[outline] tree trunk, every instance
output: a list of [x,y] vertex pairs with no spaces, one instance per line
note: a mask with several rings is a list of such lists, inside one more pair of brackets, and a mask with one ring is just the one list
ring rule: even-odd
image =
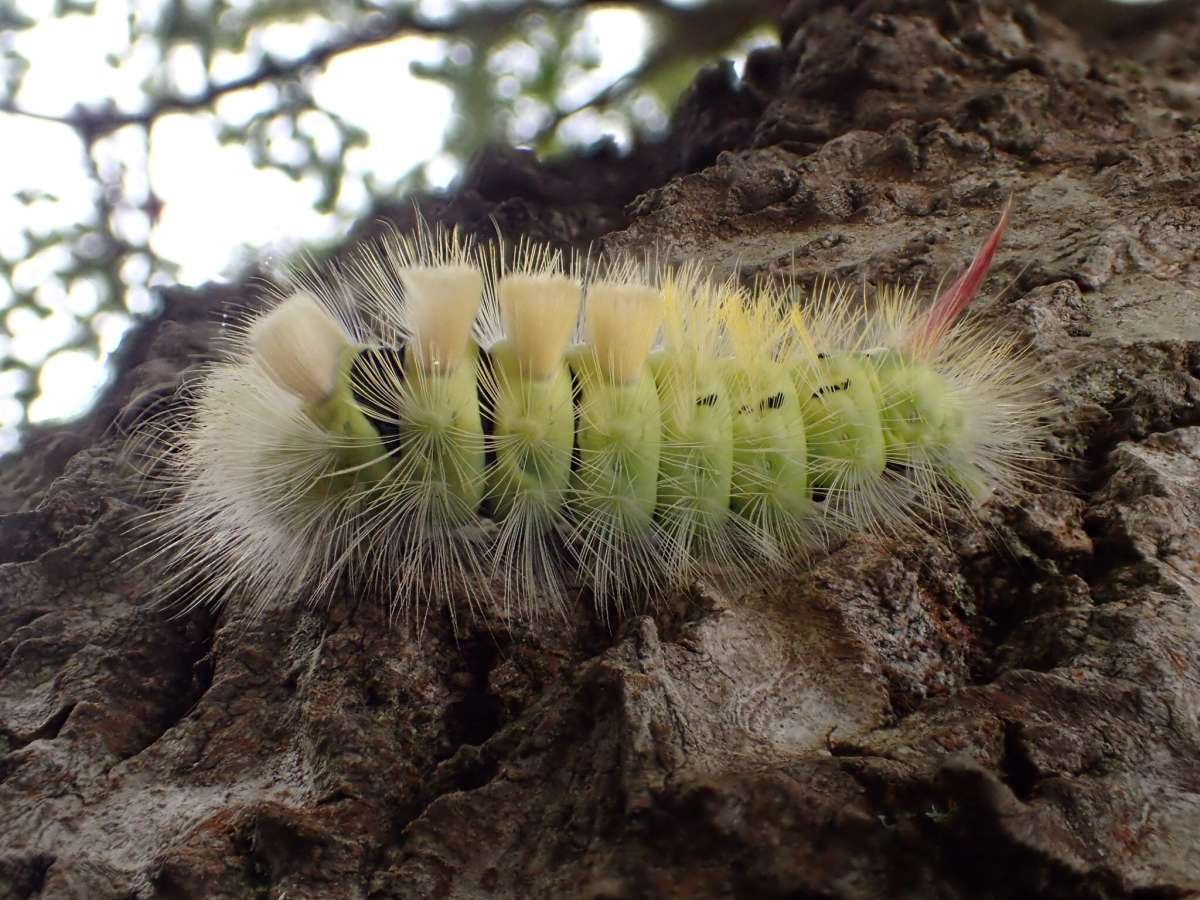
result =
[[852,539],[748,597],[703,588],[607,629],[582,601],[565,622],[469,621],[455,638],[447,616],[430,622],[419,640],[364,597],[252,619],[238,602],[179,618],[148,606],[156,573],[138,562],[130,527],[149,502],[121,451],[123,430],[213,355],[221,314],[256,303],[251,285],[168,292],[164,313],[126,339],[115,380],[90,417],[64,430],[34,435],[23,455],[5,460],[0,490],[0,770],[0,895],[20,897],[563,897],[612,898],[821,897],[1181,897],[1200,894],[1200,111],[1197,83],[1200,13],[1120,43],[1089,43],[1030,3],[995,0],[868,0],[857,5],[797,0],[783,17],[781,50],[756,52],[741,83],[719,68],[702,75],[684,101],[671,140],[621,161],[602,154],[542,167],[523,154],[499,152],[480,162],[457,195],[423,205],[428,216],[490,235],[493,216],[506,234],[635,251],[650,245],[745,273],[932,284],[962,268],[1011,194],[1015,221],[973,314],[1027,339],[1054,398],[1048,484],[1019,505],[1001,491],[976,523],[948,534]]

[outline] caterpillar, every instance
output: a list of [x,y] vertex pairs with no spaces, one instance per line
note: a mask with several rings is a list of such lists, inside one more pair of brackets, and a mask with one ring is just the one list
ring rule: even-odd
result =
[[601,616],[612,616],[698,578],[719,577],[741,584],[805,558],[844,534],[944,527],[948,516],[968,513],[996,486],[1028,483],[1040,446],[1038,376],[1014,339],[961,317],[988,272],[1009,220],[1008,207],[966,270],[926,310],[914,290],[886,286],[869,295],[829,281],[803,297],[797,286],[717,278],[694,264],[662,269],[631,259],[588,261],[525,242],[507,255],[499,244],[478,245],[456,232],[422,224],[412,237],[390,235],[330,273],[308,272],[268,307],[234,328],[229,357],[209,366],[185,395],[190,415],[149,425],[162,503],[147,516],[153,557],[164,563],[163,590],[196,606],[236,598],[259,609],[298,598],[318,602],[347,578],[355,588],[383,598],[393,615],[423,621],[437,603],[498,603],[503,613],[530,617],[558,608],[569,591],[589,591]]

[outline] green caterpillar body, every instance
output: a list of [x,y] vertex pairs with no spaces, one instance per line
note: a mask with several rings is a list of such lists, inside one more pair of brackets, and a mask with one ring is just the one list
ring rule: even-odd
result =
[[[521,374],[507,345],[503,341],[490,352],[495,378],[492,399],[493,434],[491,440],[495,463],[487,474],[490,511],[499,520],[507,519],[517,507],[527,510],[543,528],[549,528],[561,514],[562,500],[570,483],[574,425],[571,377],[566,367],[561,365],[549,378],[537,379]],[[484,478],[484,471],[476,471],[476,478]]]
[[[343,368],[332,400],[307,405],[303,411],[323,427],[331,411],[335,421],[353,422],[352,440],[334,450],[340,472],[354,476],[358,489],[365,492],[377,490],[395,495],[416,491],[425,491],[446,525],[467,525],[474,517],[484,498],[484,485],[477,475],[484,467],[483,431],[479,411],[477,377],[473,365],[463,365],[447,375],[425,375],[416,368],[410,355],[398,354],[386,348],[359,346]],[[404,380],[408,389],[397,393],[389,388],[396,377]]]
[[725,385],[732,402],[732,470],[730,500],[731,511],[749,524],[755,534],[782,533],[787,526],[807,521],[813,501],[806,427],[800,398],[805,388],[783,364],[769,359],[737,362],[726,365]]
[[245,353],[213,371],[196,402],[196,424],[171,436],[174,452],[163,456],[175,498],[154,519],[163,554],[180,564],[172,583],[194,590],[201,570],[217,572],[196,602],[216,601],[237,588],[254,587],[264,603],[277,602],[302,582],[328,590],[345,571],[390,596],[400,612],[463,593],[473,600],[496,578],[510,607],[529,614],[554,605],[569,580],[589,587],[604,615],[711,572],[742,580],[796,559],[851,530],[891,530],[942,519],[947,510],[966,510],[998,482],[1021,483],[1038,451],[1036,381],[1008,338],[955,321],[985,275],[1005,219],[966,272],[926,312],[908,292],[884,290],[869,311],[850,293],[831,289],[804,304],[762,285],[749,292],[686,269],[655,282],[627,264],[608,281],[572,279],[548,250],[533,250],[513,277],[474,265],[470,249],[451,237],[399,245],[364,261],[357,328],[336,322],[333,305],[302,291],[252,323]]
[[580,348],[571,354],[570,367],[577,390],[575,445],[577,461],[566,503],[577,519],[607,518],[632,533],[649,533],[659,498],[659,473],[662,456],[663,425],[657,383],[649,372],[644,372],[631,383],[614,383],[607,379],[586,349]]
[[[917,361],[880,363],[863,354],[823,354],[816,375],[791,373],[774,360],[724,365],[710,377],[678,377],[679,369],[695,370],[695,361],[681,362],[664,350],[654,353],[647,377],[628,385],[605,383],[584,347],[578,347],[569,366],[545,382],[523,378],[502,361],[495,381],[491,435],[483,437],[475,374],[469,370],[424,382],[393,415],[400,432],[419,436],[421,459],[404,473],[416,483],[439,481],[464,504],[480,508],[485,494],[478,488],[486,479],[489,515],[502,520],[518,505],[539,507],[547,525],[572,506],[609,510],[647,528],[653,516],[693,516],[707,527],[720,528],[728,515],[768,503],[796,519],[808,513],[813,492],[876,479],[889,461],[906,462],[917,452],[949,452],[962,435],[963,418],[950,399],[947,382],[930,366]],[[365,413],[357,398],[365,392],[351,387],[349,365],[336,395],[304,410],[314,422],[331,432],[367,440],[337,448],[339,472],[356,474],[358,483],[391,481],[397,472],[386,463],[378,430],[390,421],[377,411]],[[485,443],[496,460],[485,472]],[[505,359],[502,345],[489,353],[493,360]]]
[[[520,522],[525,542],[562,525],[577,532],[576,546],[591,565],[619,566],[588,546],[589,540],[640,539],[649,551],[659,533],[660,571],[650,584],[691,573],[698,563],[728,561],[729,547],[748,543],[751,554],[774,559],[800,550],[830,492],[846,492],[879,479],[886,465],[904,465],[920,455],[949,459],[962,432],[948,427],[949,387],[930,364],[894,353],[823,352],[808,365],[789,365],[773,359],[703,361],[694,352],[657,349],[636,381],[615,384],[604,376],[590,347],[577,344],[550,378],[523,377],[503,340],[483,355],[473,350],[468,364],[447,375],[421,376],[404,366],[392,410],[363,398],[378,395],[378,388],[352,364],[343,366],[334,397],[304,411],[321,428],[367,439],[336,447],[335,482],[314,481],[314,496],[322,501],[350,477],[359,491],[384,497],[428,492],[433,524],[445,528],[465,527],[477,517]],[[388,430],[397,432],[395,457],[381,451]],[[622,579],[610,569],[604,579],[611,585]],[[359,355],[389,351],[363,347]]]

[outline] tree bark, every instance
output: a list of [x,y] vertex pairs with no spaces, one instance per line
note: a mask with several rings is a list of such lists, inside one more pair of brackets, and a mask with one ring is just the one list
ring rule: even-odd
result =
[[430,622],[419,641],[365,597],[251,619],[240,604],[174,617],[148,606],[156,572],[138,564],[130,527],[149,502],[122,452],[123,430],[215,355],[222,314],[256,304],[251,285],[168,292],[164,313],[126,339],[115,380],[88,419],[33,438],[0,477],[0,895],[19,897],[690,897],[1200,897],[1200,93],[1196,92],[1200,13],[1177,17],[1170,30],[1093,44],[1028,3],[993,0],[795,0],[781,22],[782,49],[752,55],[743,82],[716,68],[696,80],[668,141],[622,161],[603,153],[546,167],[512,151],[482,159],[457,195],[423,204],[428,216],[476,231],[635,251],[649,247],[753,275],[933,283],[963,267],[1011,194],[1015,222],[973,314],[1027,339],[1052,395],[1049,481],[1020,503],[1001,490],[978,521],[945,534],[853,539],[745,597],[701,586],[609,629],[580,601],[566,622],[470,621],[456,639],[446,616]]

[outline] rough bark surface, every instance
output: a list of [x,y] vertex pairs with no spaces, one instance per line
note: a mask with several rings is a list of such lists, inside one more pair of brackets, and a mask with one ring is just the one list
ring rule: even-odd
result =
[[750,596],[731,598],[701,587],[609,630],[581,602],[566,624],[470,623],[456,640],[446,619],[431,620],[420,642],[356,597],[253,621],[237,605],[174,619],[147,606],[155,572],[137,565],[128,528],[147,502],[120,453],[122,430],[211,356],[221,312],[256,302],[247,286],[169,293],[165,313],[126,341],[117,379],[88,420],[33,438],[24,454],[4,461],[0,500],[0,896],[100,898],[535,897],[638,898],[797,897],[1200,897],[1200,166],[1199,15],[1121,43],[1091,44],[1029,4],[984,0],[874,0],[857,5],[797,0],[782,21],[783,50],[756,53],[741,84],[717,70],[697,80],[670,142],[628,162],[599,157],[546,168],[511,152],[486,160],[459,194],[426,207],[433,216],[490,233],[492,215],[507,233],[633,249],[653,243],[747,273],[931,282],[961,266],[1011,194],[1016,220],[976,313],[1028,338],[1049,377],[1054,481],[1021,503],[999,495],[977,522],[945,535],[855,539]]

